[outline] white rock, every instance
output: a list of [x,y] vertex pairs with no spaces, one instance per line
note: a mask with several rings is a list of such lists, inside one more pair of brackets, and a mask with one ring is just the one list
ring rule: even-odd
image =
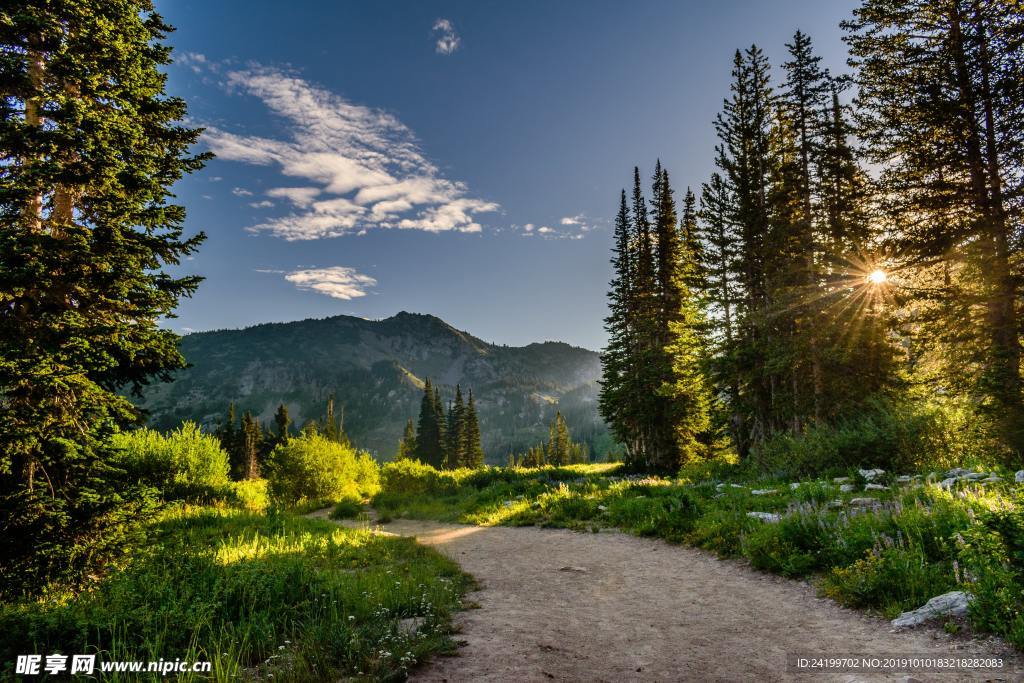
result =
[[895,628],[903,628],[914,627],[921,624],[930,619],[941,616],[960,616],[967,613],[969,604],[972,599],[971,595],[962,591],[954,591],[929,599],[925,605],[915,610],[903,613],[890,623]]
[[836,499],[827,503],[827,507],[832,508],[840,508],[844,506],[844,502],[840,499]]
[[777,489],[760,489],[756,490],[751,490],[752,495],[758,495],[756,496],[767,495],[777,493]]
[[1015,482],[1018,483],[1024,483],[1024,470],[1021,470],[1016,472],[1015,477]]
[[1002,481],[1002,478],[994,474],[984,479],[980,480],[983,483],[993,483],[997,482]]
[[873,483],[869,483],[865,485],[865,490],[888,490],[889,487],[882,485]]
[[945,479],[939,483],[939,487],[943,489],[950,490],[954,486],[958,479],[954,477],[952,477]]
[[901,475],[896,478],[897,483],[907,483],[912,482],[914,478],[908,475]]
[[971,473],[971,470],[966,469],[957,467],[950,470],[946,473],[946,478],[959,478]]
[[742,489],[746,488],[744,486],[736,484],[731,484],[729,485],[733,488]]
[[858,470],[860,475],[869,482],[873,481],[885,473],[885,470],[881,469],[862,469]]
[[975,472],[970,472],[961,478],[973,481],[979,480],[984,478],[987,476],[985,473]]
[[789,484],[789,486],[791,490],[795,490],[799,488],[801,484],[797,482],[793,482]]
[[855,486],[851,484],[842,484],[840,487],[840,493],[847,493],[855,491]]
[[716,484],[715,488],[720,491],[721,490],[727,485],[723,483],[718,483],[719,484]]
[[850,505],[861,507],[876,507],[881,505],[877,498],[864,497],[859,498],[854,498],[849,501]]
[[598,505],[596,509],[602,512],[603,512],[607,510],[607,507],[604,505]]
[[751,512],[746,512],[748,517],[759,519],[768,523],[776,523],[780,521],[781,517],[779,514],[774,513],[753,511]]
[[833,480],[834,483],[841,484],[848,483],[851,481],[850,477],[835,477]]

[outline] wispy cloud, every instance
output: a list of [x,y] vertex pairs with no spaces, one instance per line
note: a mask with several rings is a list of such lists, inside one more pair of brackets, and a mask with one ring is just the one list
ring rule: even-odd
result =
[[233,195],[238,196],[252,196],[253,194],[252,192],[246,189],[238,187],[234,187],[231,191]]
[[444,55],[451,55],[458,49],[461,43],[461,39],[456,32],[453,23],[448,19],[440,18],[435,21],[433,27],[433,31],[436,38],[436,53]]
[[285,275],[286,280],[294,284],[300,289],[311,290],[337,299],[346,300],[365,296],[367,289],[376,285],[377,281],[372,277],[359,273],[354,269],[349,267],[336,266],[326,268],[299,270],[291,272]]
[[497,203],[469,196],[465,183],[449,180],[424,155],[413,132],[393,116],[380,110],[355,104],[289,73],[273,68],[256,67],[226,73],[228,89],[257,97],[290,126],[287,137],[280,139],[243,135],[208,126],[205,138],[210,148],[222,159],[278,168],[284,176],[303,179],[307,186],[274,188],[266,192],[267,197],[289,199],[292,210],[288,215],[272,217],[248,228],[253,231],[266,231],[290,241],[334,237],[375,228],[396,228],[441,231],[479,232],[481,228],[476,215],[499,210]]

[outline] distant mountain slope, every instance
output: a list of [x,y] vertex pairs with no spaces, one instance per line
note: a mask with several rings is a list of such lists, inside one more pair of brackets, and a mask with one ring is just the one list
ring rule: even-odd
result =
[[334,395],[338,412],[344,407],[345,428],[354,442],[386,460],[393,456],[406,419],[417,416],[423,379],[430,377],[450,399],[456,383],[474,389],[488,461],[503,462],[509,450],[520,451],[546,437],[546,425],[556,409],[563,411],[576,438],[587,442],[602,456],[611,443],[596,408],[600,366],[598,353],[562,343],[548,342],[512,347],[489,344],[432,316],[403,312],[379,322],[344,316],[186,335],[180,348],[192,367],[179,373],[173,383],[149,386],[140,404],[150,412],[152,426],[169,428],[188,418],[211,427],[222,417],[229,402],[234,401],[239,411],[250,410],[268,424],[279,403],[285,403],[297,425],[322,416],[327,396]]

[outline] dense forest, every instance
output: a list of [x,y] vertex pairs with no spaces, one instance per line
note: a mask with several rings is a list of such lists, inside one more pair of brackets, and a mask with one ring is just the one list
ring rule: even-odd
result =
[[1019,463],[1024,449],[1020,358],[1021,206],[1024,175],[1022,15],[1014,3],[900,2],[867,0],[843,26],[853,73],[839,76],[822,68],[810,37],[798,31],[786,46],[788,58],[775,75],[757,45],[735,53],[729,94],[715,122],[717,171],[700,187],[700,200],[688,188],[678,209],[667,171],[657,164],[649,187],[635,168],[631,196],[622,191],[615,221],[614,267],[601,407],[604,415],[636,466],[663,472],[730,447],[742,458],[756,457],[781,439],[873,421],[894,422],[927,410],[965,411],[978,448],[1008,464]]

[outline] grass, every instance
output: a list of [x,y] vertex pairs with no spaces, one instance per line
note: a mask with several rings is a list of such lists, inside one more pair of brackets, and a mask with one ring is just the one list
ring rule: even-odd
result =
[[[1002,482],[984,484],[962,483],[947,491],[933,481],[899,482],[891,472],[882,478],[883,490],[865,490],[866,481],[856,470],[846,473],[854,490],[843,493],[831,478],[795,482],[774,478],[753,478],[742,468],[714,465],[690,468],[671,479],[624,477],[611,465],[554,468],[437,472],[416,463],[384,466],[381,491],[373,501],[382,517],[429,518],[483,525],[543,525],[585,530],[613,527],[637,534],[698,546],[726,557],[744,557],[756,568],[791,577],[811,577],[825,594],[845,605],[868,609],[889,617],[920,606],[934,595],[962,588],[976,594],[972,620],[977,628],[999,633],[1024,649],[1024,509],[1021,488],[1006,471]],[[751,512],[776,513],[780,519],[772,524],[747,515]]]
[[[0,661],[11,668],[17,653],[96,653],[99,661],[175,659],[212,662],[211,680],[253,679],[277,681],[364,680],[403,680],[414,665],[434,653],[451,651],[450,619],[470,581],[453,562],[409,539],[375,535],[367,530],[344,529],[330,523],[283,513],[260,514],[237,510],[182,506],[166,512],[150,531],[152,542],[123,567],[97,580],[95,587],[81,594],[52,594],[45,599],[0,606]],[[111,673],[105,680],[130,680]],[[0,679],[12,675],[12,670],[0,671]],[[196,680],[190,674],[179,680]]]

